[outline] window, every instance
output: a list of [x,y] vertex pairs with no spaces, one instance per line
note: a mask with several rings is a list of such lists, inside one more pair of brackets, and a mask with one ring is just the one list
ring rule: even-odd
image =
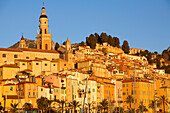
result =
[[68,82],[68,86],[70,86],[70,82]]
[[[45,49],[47,50],[48,49],[48,45],[46,43],[45,45]],[[45,34],[46,34],[46,33],[45,32]]]
[[126,84],[126,87],[128,87],[128,84]]
[[45,30],[45,35],[47,32],[45,28]]
[[80,67],[81,69],[82,65],[80,62]]
[[125,87],[125,84],[123,84],[123,87]]
[[31,63],[28,64],[31,65]]
[[29,59],[29,57],[26,57],[26,59]]
[[85,63],[85,68],[87,65],[87,63]]
[[39,65],[39,63],[36,63],[36,65]]
[[14,55],[14,58],[18,58],[18,55]]
[[7,54],[2,54],[2,58],[3,56],[5,59],[6,55]]
[[19,64],[15,63],[17,67],[17,65]]
[[35,85],[33,85],[33,90],[35,90]]
[[33,97],[35,97],[35,92],[33,92]]
[[41,88],[41,91],[43,91],[43,88]]
[[31,89],[30,83],[28,86],[28,89]]
[[44,65],[47,66],[47,64]]
[[93,89],[93,92],[95,92],[95,89]]
[[53,66],[56,66],[54,63]]
[[75,86],[75,82],[73,82],[74,87]]
[[13,91],[13,87],[10,87],[10,91]]
[[24,65],[25,65],[25,63],[21,64]]
[[64,90],[62,90],[62,94],[64,94]]
[[0,76],[2,76],[2,71],[0,71]]
[[63,65],[66,66],[66,64]]
[[28,97],[32,96],[31,95],[30,91],[28,94]]

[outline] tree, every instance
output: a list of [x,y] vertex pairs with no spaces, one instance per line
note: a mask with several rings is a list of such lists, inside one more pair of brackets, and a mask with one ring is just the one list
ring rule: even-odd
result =
[[0,113],[3,109],[3,105],[2,107],[1,102],[0,103]]
[[46,110],[47,110],[48,106],[48,99],[46,97],[42,97],[38,99],[36,100],[38,101],[36,101],[39,109],[42,110],[42,113]]
[[113,37],[113,40],[115,43],[114,47],[118,47],[119,49],[120,45],[119,38],[115,37]]
[[148,108],[147,110],[146,106],[143,105],[143,102],[141,102],[137,110],[138,113],[142,113],[148,111]]
[[65,42],[64,40],[63,45],[66,45],[66,41]]
[[170,57],[168,50],[164,50],[162,53],[162,57],[166,60],[169,60],[169,55]]
[[131,104],[134,100],[132,96],[131,95],[127,95],[129,96],[127,97],[125,102],[128,103],[129,103],[129,107],[130,107],[129,111],[131,111]]
[[102,32],[100,36],[101,38],[102,43],[107,42],[108,42],[108,38],[107,34]]
[[25,103],[23,106],[24,110],[26,111],[30,110],[31,112],[32,113],[32,109],[33,107],[31,103]]
[[163,95],[161,97],[160,95],[159,102],[161,105],[162,103],[164,113],[165,113],[165,105],[166,107],[169,103],[167,98]]
[[85,46],[85,42],[81,41],[83,42],[79,43],[79,46]]
[[97,112],[99,109],[101,113],[102,113],[102,106],[101,105],[97,105]]
[[[153,113],[155,113],[156,108],[155,107],[158,106],[159,108],[160,104],[156,101],[158,100],[153,101],[155,100],[152,100],[148,107],[152,109],[153,111]],[[156,103],[156,106],[155,105]]]
[[111,35],[109,35],[108,39],[108,43],[112,46],[114,47],[115,43],[115,39],[114,41]]
[[51,113],[52,109],[51,105],[53,102],[53,100],[48,100],[48,109],[49,113]]
[[90,45],[90,48],[95,49],[95,48],[97,41],[94,35],[92,34],[88,37],[86,37],[86,42],[89,47]]
[[13,105],[11,102],[11,107],[12,107],[10,111],[13,113],[16,113],[18,104],[14,103]]
[[57,41],[55,45],[55,50],[59,50],[58,49],[60,46]]
[[102,108],[102,110],[103,108],[105,113],[105,111],[108,107],[108,103],[107,99],[103,99],[101,103],[100,101],[100,104]]
[[74,113],[76,113],[76,108],[82,106],[79,104],[80,103],[75,100],[73,100],[73,102],[71,104],[72,107],[73,105]]
[[124,111],[123,107],[115,107],[113,113],[124,113]]
[[128,42],[125,40],[124,41],[122,46],[122,50],[126,53],[129,53],[129,48],[130,50]]
[[62,113],[63,113],[64,109],[64,104],[67,102],[64,100],[56,100],[57,103],[59,103],[59,109],[63,110],[62,111]]
[[94,35],[97,41],[97,43],[102,44],[101,38],[100,37],[98,33],[95,33]]

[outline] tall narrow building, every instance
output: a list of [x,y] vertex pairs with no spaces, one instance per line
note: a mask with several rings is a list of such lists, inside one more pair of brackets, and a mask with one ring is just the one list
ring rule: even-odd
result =
[[48,24],[48,18],[46,14],[44,5],[43,4],[42,11],[42,12],[39,19],[40,24],[39,27],[39,32],[37,32],[37,38],[36,36],[37,42],[37,49],[50,50],[51,50],[51,41],[52,35],[51,37],[51,32],[49,32],[48,27],[49,27]]

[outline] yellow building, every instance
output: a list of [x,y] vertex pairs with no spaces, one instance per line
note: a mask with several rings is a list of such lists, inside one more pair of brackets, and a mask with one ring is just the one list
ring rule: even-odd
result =
[[17,92],[18,90],[18,85],[19,87],[19,93],[20,97],[24,99],[25,101],[25,103],[31,103],[33,106],[33,108],[37,108],[36,100],[37,98],[36,99],[37,95],[37,84],[33,82],[22,82],[18,84],[17,85]]
[[129,107],[130,109],[130,107],[129,103],[125,102],[127,101],[127,98],[130,94],[134,100],[135,101],[131,103],[131,109],[132,107],[133,109],[136,108],[137,110],[142,101],[143,103],[143,105],[146,106],[150,113],[153,110],[147,107],[149,106],[149,105],[154,98],[154,87],[153,82],[147,81],[149,80],[137,80],[134,82],[135,81],[131,79],[129,80],[123,80],[122,82],[123,86],[122,91],[123,89],[123,104],[125,110],[126,108],[126,111]]
[[7,79],[15,78],[16,75],[19,70],[19,67],[14,64],[3,64],[5,65],[0,66],[0,80]]

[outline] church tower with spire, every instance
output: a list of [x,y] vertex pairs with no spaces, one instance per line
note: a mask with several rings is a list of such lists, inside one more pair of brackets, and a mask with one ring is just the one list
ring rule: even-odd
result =
[[51,50],[51,41],[52,35],[51,37],[51,32],[49,32],[48,27],[49,27],[48,24],[48,18],[46,14],[44,5],[43,4],[42,11],[42,12],[39,19],[40,24],[39,27],[39,33],[37,30],[37,38],[36,36],[37,42],[37,49],[50,50]]
[[26,43],[24,37],[23,36],[23,34],[19,43],[19,48],[26,48]]

